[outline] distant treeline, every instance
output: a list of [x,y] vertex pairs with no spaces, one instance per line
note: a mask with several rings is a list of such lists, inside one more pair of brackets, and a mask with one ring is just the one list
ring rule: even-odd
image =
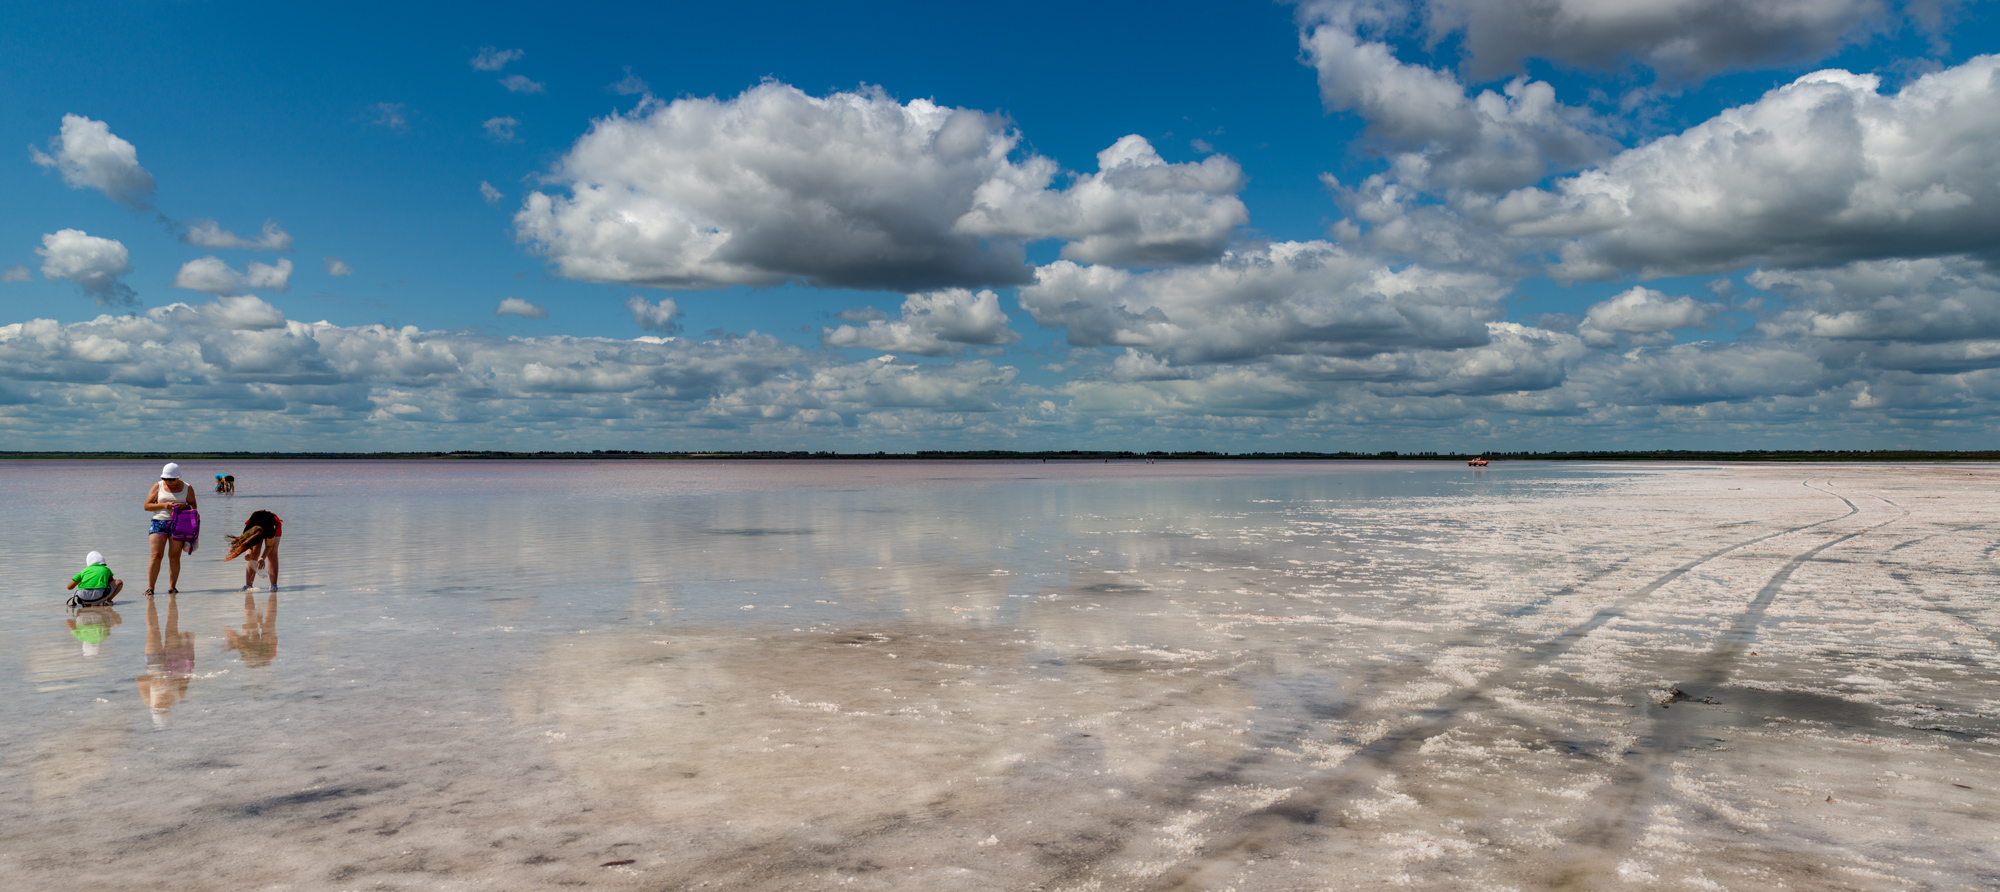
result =
[[246,460],[253,459],[395,460],[482,459],[771,460],[1081,460],[1101,461],[1188,460],[1418,460],[1461,461],[1477,458],[1492,460],[1586,461],[1883,462],[2000,462],[2000,451],[1888,450],[1751,450],[1735,451],[1661,450],[1455,453],[1447,452],[1272,452],[1063,450],[1039,451],[986,450],[850,453],[823,451],[753,451],[717,452],[618,450],[512,452],[481,450],[437,452],[0,452],[0,459]]

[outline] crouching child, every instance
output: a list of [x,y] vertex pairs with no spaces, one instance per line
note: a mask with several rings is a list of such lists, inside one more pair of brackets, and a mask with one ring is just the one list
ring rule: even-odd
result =
[[92,551],[86,557],[87,566],[71,578],[66,589],[78,592],[68,600],[68,606],[73,607],[109,605],[122,590],[123,581],[115,577],[100,552]]

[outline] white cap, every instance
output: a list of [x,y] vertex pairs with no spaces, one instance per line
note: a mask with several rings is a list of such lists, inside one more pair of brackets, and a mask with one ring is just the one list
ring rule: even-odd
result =
[[100,552],[92,551],[86,557],[86,566],[102,564],[107,563]]
[[169,462],[164,465],[160,475],[161,479],[179,479],[180,475],[180,467],[177,463]]

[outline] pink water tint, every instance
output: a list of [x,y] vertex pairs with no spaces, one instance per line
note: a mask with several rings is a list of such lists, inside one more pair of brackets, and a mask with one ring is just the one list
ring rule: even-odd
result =
[[57,592],[85,549],[103,549],[124,577],[143,569],[143,491],[158,463],[12,462],[0,466],[0,507],[20,524],[1,595],[0,886],[105,889],[144,876],[214,888],[535,888],[579,883],[637,888],[1291,888],[1689,885],[1869,888],[1966,884],[1993,872],[1996,653],[1991,468],[1501,466],[1484,473],[1435,463],[613,462],[184,462],[191,477],[234,472],[240,493],[202,499],[215,533],[261,506],[286,517],[285,588],[245,603],[213,540],[191,561],[173,612],[195,643],[184,694],[157,725],[134,682],[167,672],[146,657],[146,607],[132,597],[95,655],[66,629]]

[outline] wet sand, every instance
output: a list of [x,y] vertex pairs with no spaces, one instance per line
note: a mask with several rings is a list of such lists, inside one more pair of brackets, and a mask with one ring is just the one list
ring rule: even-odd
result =
[[[1985,467],[1500,465],[1485,473],[1431,465],[561,467],[382,466],[356,482],[340,467],[233,467],[246,492],[205,512],[212,527],[271,504],[287,519],[285,589],[245,604],[213,553],[173,606],[197,648],[185,695],[158,728],[136,692],[148,622],[144,600],[127,597],[100,654],[81,655],[53,596],[90,524],[135,526],[136,509],[79,514],[24,541],[22,562],[53,585],[7,579],[0,630],[11,664],[0,733],[0,887],[109,890],[139,883],[237,889],[1241,889],[1956,889],[2000,886],[2000,643],[1995,639],[2000,470]],[[107,463],[41,471],[69,489],[123,493]],[[27,466],[1,468],[20,503]],[[105,549],[128,581],[144,566]],[[269,635],[271,659],[242,638]]]

